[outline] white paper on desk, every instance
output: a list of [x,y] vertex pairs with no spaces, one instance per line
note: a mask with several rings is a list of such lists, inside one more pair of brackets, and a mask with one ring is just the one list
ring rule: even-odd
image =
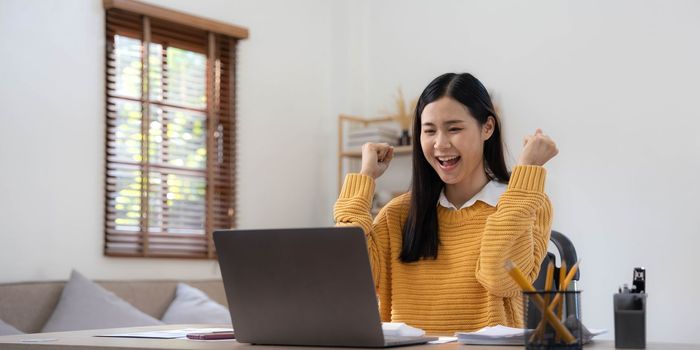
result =
[[404,323],[398,322],[383,322],[382,325],[383,334],[386,336],[421,336],[425,335],[425,331],[421,329],[410,326]]
[[446,343],[453,342],[457,341],[457,337],[451,337],[443,336],[439,336],[437,340],[427,342],[430,344],[442,344]]
[[[458,338],[458,342],[465,344],[478,345],[523,345],[524,341],[525,329],[508,327],[499,325],[497,326],[483,328],[475,332],[458,332],[455,334]],[[588,334],[584,335],[583,343],[585,344],[591,341],[593,337],[607,332],[607,329],[589,329]]]
[[588,332],[591,333],[587,336],[584,335],[584,342],[582,343],[586,344],[588,343],[595,337],[602,334],[607,333],[607,329],[588,329]]
[[524,336],[525,329],[521,328],[516,328],[499,325],[495,326],[485,327],[475,332],[459,332],[458,334],[468,335],[472,336],[481,337],[497,338],[506,337],[520,337]]
[[588,330],[591,334],[594,337],[602,334],[607,333],[608,330],[606,329],[588,329]]
[[525,329],[519,328],[515,328],[498,325],[491,327],[485,327],[475,332],[458,332],[455,334],[457,337],[459,342],[463,344],[482,345],[524,345],[524,333]]
[[137,338],[167,339],[186,338],[186,335],[190,333],[229,332],[234,330],[231,328],[188,328],[186,329],[182,329],[159,331],[151,331],[127,333],[117,333],[96,335],[96,337],[114,337]]

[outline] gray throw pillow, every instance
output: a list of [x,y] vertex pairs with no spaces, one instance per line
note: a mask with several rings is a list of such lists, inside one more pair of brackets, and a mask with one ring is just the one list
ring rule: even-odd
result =
[[156,325],[163,324],[160,321],[140,311],[127,302],[89,280],[73,269],[70,279],[65,285],[58,303],[53,313],[43,328],[41,332],[53,332],[108,328]]
[[9,335],[24,334],[24,333],[20,331],[11,325],[10,325],[6,323],[2,320],[0,318],[0,336],[7,335]]
[[161,320],[167,324],[198,323],[231,324],[231,317],[228,309],[222,305],[217,303],[208,297],[205,293],[198,289],[180,282],[177,286],[175,298],[166,311]]

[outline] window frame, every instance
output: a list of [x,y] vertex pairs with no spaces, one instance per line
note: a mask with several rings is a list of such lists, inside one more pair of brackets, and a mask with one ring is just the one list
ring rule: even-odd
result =
[[[105,73],[106,119],[105,142],[105,205],[103,255],[116,257],[191,258],[212,259],[216,257],[212,237],[213,229],[232,228],[236,226],[236,183],[235,179],[236,155],[236,99],[236,54],[237,42],[248,37],[248,29],[130,0],[105,0],[106,50]],[[153,225],[149,221],[149,191],[150,181],[149,144],[150,106],[182,108],[166,101],[152,101],[150,94],[149,63],[149,48],[152,43],[161,44],[164,49],[170,46],[202,53],[206,55],[206,104],[205,109],[206,145],[204,230],[203,234],[181,235],[168,234],[161,226],[160,233],[148,232]],[[138,185],[140,194],[140,211],[138,232],[130,233],[118,232],[115,215],[110,198],[115,198],[117,177],[109,174],[111,170],[130,166],[110,158],[110,140],[116,140],[114,123],[118,116],[113,107],[118,100],[135,102],[141,105],[140,121],[141,125],[140,142],[141,160],[137,163],[142,185]],[[109,69],[116,35],[141,40],[141,95],[139,99],[127,98],[118,95],[109,81],[120,73]],[[169,241],[170,247],[183,248],[182,251],[151,247],[152,239]],[[133,20],[123,22],[115,21],[121,14]],[[192,35],[204,41],[188,45]],[[117,248],[122,237],[127,242],[121,245],[134,248]],[[157,33],[152,33],[152,21],[156,23]],[[166,171],[160,175],[174,174]],[[160,247],[169,246],[161,243]],[[206,247],[202,252],[201,245]]]

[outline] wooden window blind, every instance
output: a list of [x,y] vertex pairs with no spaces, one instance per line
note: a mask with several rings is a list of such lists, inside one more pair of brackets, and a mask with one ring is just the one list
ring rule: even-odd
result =
[[[215,258],[211,234],[214,229],[234,227],[236,220],[235,199],[236,129],[235,106],[235,69],[237,40],[247,36],[247,30],[128,0],[105,1],[106,15],[106,139],[105,228],[104,254],[113,256]],[[212,30],[223,26],[239,36],[226,35]]]

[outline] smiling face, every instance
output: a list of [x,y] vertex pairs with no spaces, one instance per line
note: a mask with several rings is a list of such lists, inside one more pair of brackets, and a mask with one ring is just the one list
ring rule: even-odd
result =
[[472,181],[477,177],[485,176],[483,154],[484,142],[492,135],[494,128],[494,122],[492,116],[482,125],[473,117],[466,106],[449,97],[443,97],[426,105],[421,114],[421,127],[420,140],[423,153],[426,159],[446,185],[458,185]]

